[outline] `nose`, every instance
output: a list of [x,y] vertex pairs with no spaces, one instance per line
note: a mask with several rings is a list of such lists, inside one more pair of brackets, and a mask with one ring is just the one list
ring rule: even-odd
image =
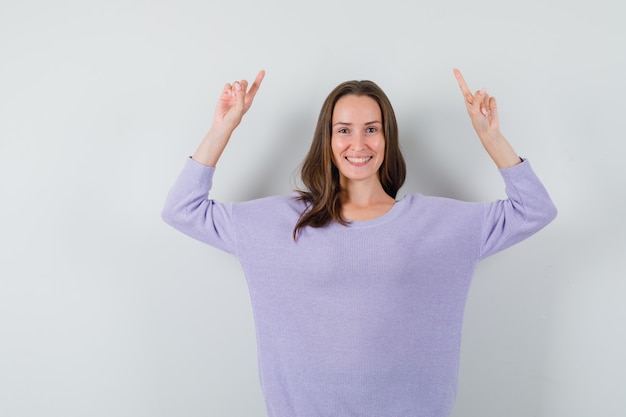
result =
[[364,133],[357,133],[353,136],[353,140],[351,142],[351,149],[354,150],[361,150],[365,148],[366,148],[366,137]]

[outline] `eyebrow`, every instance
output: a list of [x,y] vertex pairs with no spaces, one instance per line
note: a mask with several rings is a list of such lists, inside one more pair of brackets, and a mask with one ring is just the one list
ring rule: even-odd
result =
[[[350,126],[354,124],[353,123],[345,122],[337,122],[331,126],[344,125]],[[377,120],[374,121],[366,122],[365,125],[378,124],[382,124],[382,122],[381,122]]]

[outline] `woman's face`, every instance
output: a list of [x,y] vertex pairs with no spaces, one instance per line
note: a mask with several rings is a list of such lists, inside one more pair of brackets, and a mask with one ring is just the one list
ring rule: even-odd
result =
[[385,139],[383,131],[382,115],[379,105],[375,100],[368,96],[345,95],[336,102],[332,117],[332,127],[331,145],[333,156],[333,161],[340,173],[340,183],[344,188],[350,181],[375,181],[379,183],[378,171],[384,161]]

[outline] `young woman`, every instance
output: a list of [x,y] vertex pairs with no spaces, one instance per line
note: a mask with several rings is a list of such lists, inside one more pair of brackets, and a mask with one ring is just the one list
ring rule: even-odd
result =
[[526,238],[547,225],[556,215],[555,207],[527,161],[518,156],[499,130],[497,102],[483,90],[472,94],[459,71],[455,72],[470,118],[482,144],[502,173],[508,199],[499,201],[476,203],[412,194],[396,201],[396,194],[405,179],[405,165],[398,143],[398,131],[392,106],[383,91],[372,81],[350,81],[335,87],[322,106],[312,145],[300,172],[305,189],[291,195],[270,197],[241,203],[219,203],[208,198],[217,161],[235,129],[251,105],[265,74],[261,71],[250,88],[245,80],[226,85],[218,102],[211,129],[187,163],[168,196],[163,213],[164,220],[182,232],[236,256],[243,267],[250,291],[256,326],[261,383],[269,417],[371,416],[442,417],[449,415],[456,393],[463,311],[473,272],[478,261]]

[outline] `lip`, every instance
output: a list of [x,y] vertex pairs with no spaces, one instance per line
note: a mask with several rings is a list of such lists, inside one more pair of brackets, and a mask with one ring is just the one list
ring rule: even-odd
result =
[[373,159],[373,156],[371,156],[355,157],[347,156],[343,158],[350,164],[354,166],[361,166],[365,165]]
[[372,156],[347,156],[343,158],[352,166],[359,167],[365,165],[375,157]]

